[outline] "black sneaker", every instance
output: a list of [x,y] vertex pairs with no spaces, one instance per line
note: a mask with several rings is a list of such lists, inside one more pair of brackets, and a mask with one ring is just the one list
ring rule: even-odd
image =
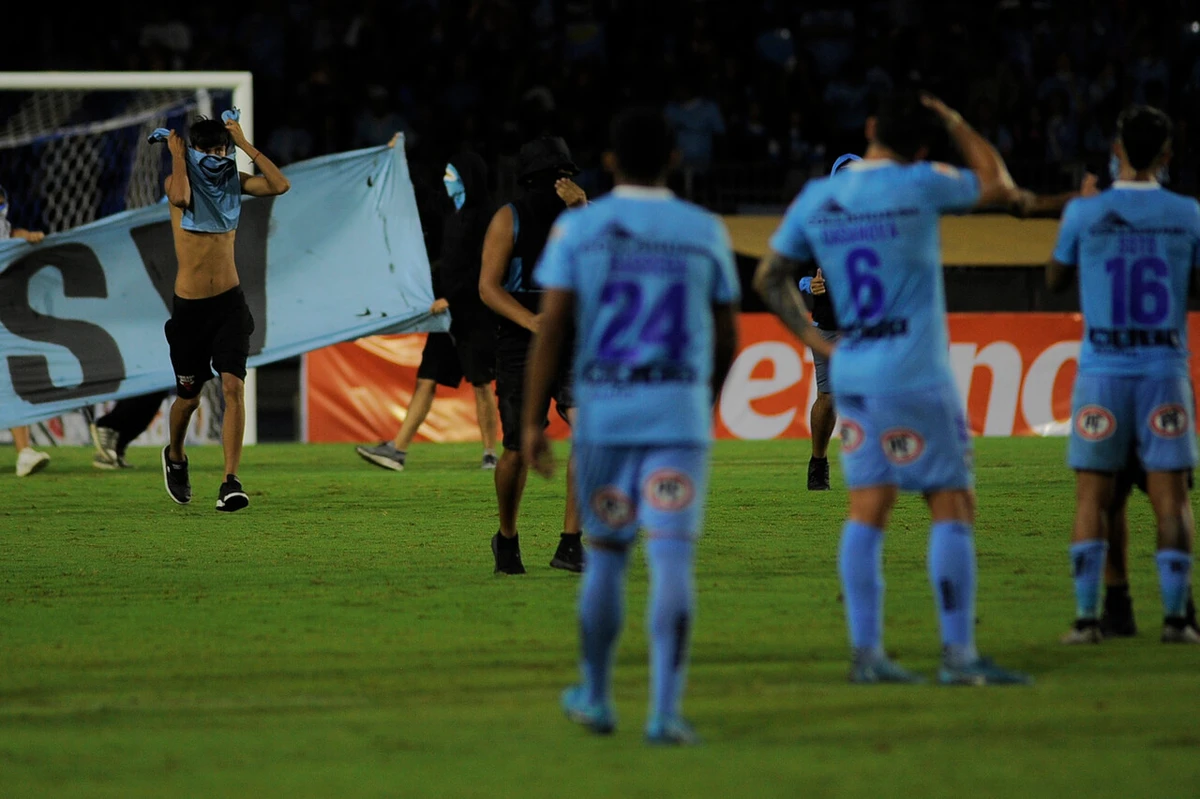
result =
[[498,532],[492,537],[491,546],[495,560],[495,566],[494,573],[501,573],[513,575],[525,574],[526,571],[522,563],[518,535],[508,539]]
[[246,508],[249,503],[248,496],[245,492],[243,486],[235,475],[226,475],[226,481],[220,486],[216,507],[217,511],[234,512]]
[[555,554],[550,564],[551,567],[577,573],[583,572],[585,556],[582,541],[582,535],[578,533],[573,534],[561,533],[560,541]]
[[165,486],[168,493],[174,502],[181,505],[186,505],[190,503],[192,495],[189,476],[188,463],[186,456],[182,463],[178,463],[171,460],[168,454],[169,446],[162,449],[162,463]]
[[830,490],[830,476],[828,458],[810,458],[808,469],[807,488],[811,491]]
[[1137,635],[1137,628],[1133,611],[1133,604],[1127,589],[1106,591],[1103,610],[1099,623],[1100,629],[1104,637],[1132,637]]

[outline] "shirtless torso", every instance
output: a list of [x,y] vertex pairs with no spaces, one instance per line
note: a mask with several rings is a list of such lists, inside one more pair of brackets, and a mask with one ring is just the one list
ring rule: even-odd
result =
[[239,278],[234,259],[234,249],[236,230],[220,233],[200,233],[182,229],[183,209],[171,205],[171,217],[178,268],[174,290],[176,295],[185,299],[202,299],[217,296],[239,285]]

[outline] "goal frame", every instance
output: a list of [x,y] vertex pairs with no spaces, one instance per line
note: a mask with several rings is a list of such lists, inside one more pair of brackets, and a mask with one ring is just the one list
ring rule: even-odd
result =
[[[22,72],[0,72],[0,90],[28,91],[79,90],[83,91],[162,90],[196,90],[201,113],[211,116],[211,103],[207,97],[208,90],[232,90],[232,105],[240,110],[240,124],[248,140],[254,141],[253,76],[250,71],[116,71],[100,72],[78,71],[26,71]],[[244,443],[257,444],[257,371],[249,368],[245,381],[245,399],[246,413]],[[245,153],[238,150],[236,156],[239,170],[253,174],[253,164]]]

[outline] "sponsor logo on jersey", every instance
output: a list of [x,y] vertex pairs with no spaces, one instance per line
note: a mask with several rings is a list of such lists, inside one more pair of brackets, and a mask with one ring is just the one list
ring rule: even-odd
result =
[[849,454],[858,450],[861,446],[865,438],[865,434],[861,426],[857,422],[843,417],[840,430],[841,446],[843,454]]
[[602,487],[594,492],[591,499],[591,507],[596,516],[605,524],[611,528],[618,529],[626,526],[634,520],[634,510],[633,503],[630,497],[618,488],[610,485]]
[[915,430],[904,428],[894,428],[883,433],[882,444],[885,456],[888,460],[897,465],[906,465],[918,459],[924,451],[925,445],[923,437]]
[[1115,433],[1117,426],[1116,417],[1107,409],[1099,405],[1091,404],[1080,408],[1076,414],[1075,421],[1075,429],[1079,436],[1088,441],[1100,441],[1108,438]]
[[1179,404],[1165,404],[1157,407],[1150,414],[1149,423],[1154,435],[1165,438],[1176,438],[1185,434],[1190,426],[1188,413],[1185,407]]
[[679,511],[689,506],[693,501],[695,494],[694,484],[688,475],[676,469],[665,468],[653,472],[645,481],[643,491],[644,498],[657,510],[670,512]]

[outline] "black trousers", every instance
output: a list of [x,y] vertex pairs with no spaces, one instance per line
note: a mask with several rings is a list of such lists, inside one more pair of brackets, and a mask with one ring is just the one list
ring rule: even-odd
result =
[[116,430],[119,435],[117,452],[123,455],[128,445],[150,426],[162,403],[168,397],[168,392],[165,391],[124,399],[117,402],[111,411],[96,421],[96,426]]

